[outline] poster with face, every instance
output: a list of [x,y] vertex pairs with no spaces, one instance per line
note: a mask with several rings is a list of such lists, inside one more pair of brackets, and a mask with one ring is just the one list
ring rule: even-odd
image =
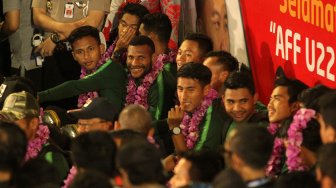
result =
[[204,33],[212,39],[214,47],[214,50],[222,50],[230,52],[233,55],[241,62],[249,66],[249,62],[247,56],[246,46],[239,2],[238,0],[195,0],[196,18],[196,31],[199,32]]

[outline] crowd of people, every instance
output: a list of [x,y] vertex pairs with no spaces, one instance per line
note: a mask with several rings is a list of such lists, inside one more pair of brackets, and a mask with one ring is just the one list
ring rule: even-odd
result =
[[[152,188],[168,187],[173,188],[222,188],[235,187],[282,188],[287,187],[328,188],[336,186],[336,94],[336,90],[320,84],[310,88],[299,80],[286,77],[281,68],[277,72],[269,102],[265,104],[258,100],[258,93],[254,86],[251,70],[228,52],[214,50],[214,43],[207,35],[200,33],[190,33],[181,41],[177,50],[168,48],[173,28],[171,20],[165,13],[150,13],[146,7],[138,3],[126,3],[117,14],[117,27],[111,31],[108,42],[104,40],[100,30],[110,4],[109,0],[76,1],[33,0],[31,12],[21,14],[15,6],[28,6],[18,0],[3,1],[6,19],[0,26],[0,40],[9,36],[11,48],[26,48],[15,52],[12,57],[19,57],[13,67],[19,76],[6,77],[0,87],[0,187],[50,188],[54,187],[75,188],[97,187]],[[25,35],[34,35],[33,39],[42,40],[32,48],[29,42],[24,42]],[[18,15],[20,19],[17,32],[10,30]],[[43,29],[43,35],[35,31]],[[33,22],[27,19],[32,14]]]

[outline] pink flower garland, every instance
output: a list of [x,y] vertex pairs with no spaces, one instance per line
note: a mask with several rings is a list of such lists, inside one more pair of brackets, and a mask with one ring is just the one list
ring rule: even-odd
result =
[[[287,132],[288,138],[287,137],[288,144],[286,149],[284,139],[276,137],[274,143],[272,154],[270,159],[268,162],[266,170],[266,175],[271,176],[275,176],[281,172],[281,161],[283,153],[286,151],[286,159],[287,157],[286,163],[289,171],[301,171],[306,169],[302,162],[300,155],[301,150],[300,147],[302,143],[303,139],[302,130],[306,128],[307,124],[312,118],[315,114],[315,111],[310,109],[304,109],[304,108],[297,111],[289,128]],[[273,135],[275,135],[279,127],[279,124],[271,123],[269,127],[268,126],[268,131]]]
[[[108,59],[110,59],[111,56],[115,48],[117,39],[113,41],[113,43],[102,56],[96,66],[92,71],[87,70],[85,67],[81,67],[81,71],[80,80],[89,74],[93,73],[100,67],[104,64],[105,64]],[[93,91],[82,94],[80,94],[78,100],[78,105],[77,103],[78,108],[81,108],[87,101],[87,100],[91,99],[91,100],[98,97],[98,93],[96,91]]]
[[163,69],[164,64],[163,61],[165,59],[164,56],[159,56],[157,59],[156,63],[153,63],[151,72],[145,75],[141,85],[137,87],[135,81],[135,79],[129,73],[128,77],[128,81],[129,80],[127,88],[126,105],[133,104],[137,104],[141,105],[145,107],[147,110],[149,106],[147,102],[147,97],[149,92],[149,88],[151,87],[153,83],[156,79],[158,75]]
[[157,59],[158,60],[162,61],[164,64],[170,63],[175,61],[177,53],[175,53],[177,52],[172,50],[167,54],[160,54]]
[[302,171],[307,169],[307,168],[303,163],[301,156],[300,158],[301,149],[300,147],[303,141],[303,139],[302,130],[306,128],[307,127],[307,123],[315,116],[315,111],[311,109],[304,109],[304,108],[297,111],[289,128],[287,132],[288,136],[288,144],[286,152],[287,161],[286,162],[289,171]]
[[218,93],[213,89],[211,89],[207,95],[205,97],[201,104],[193,113],[191,119],[190,116],[186,113],[185,113],[181,123],[180,126],[181,130],[182,128],[182,132],[185,137],[186,145],[188,149],[193,149],[199,137],[199,125],[209,107],[212,103],[212,101],[218,97]]
[[64,186],[62,186],[62,188],[66,188],[70,187],[70,186],[73,181],[73,180],[77,173],[77,168],[75,166],[71,166],[73,167],[71,168],[67,177],[64,181]]
[[47,140],[49,139],[49,135],[50,133],[48,127],[43,125],[39,125],[39,126],[34,139],[30,140],[29,140],[25,157],[25,161],[27,161],[29,160],[37,157],[39,153],[42,149],[43,145],[46,144]]
[[266,173],[267,176],[275,176],[281,172],[281,163],[282,155],[285,150],[285,146],[283,141],[284,140],[276,137],[274,140],[274,144],[272,153],[270,159],[267,164]]

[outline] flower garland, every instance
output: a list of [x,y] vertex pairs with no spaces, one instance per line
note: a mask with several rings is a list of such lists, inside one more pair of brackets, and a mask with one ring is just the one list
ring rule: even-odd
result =
[[267,176],[275,176],[281,172],[281,167],[282,155],[285,150],[285,146],[283,140],[284,139],[278,138],[276,137],[274,140],[274,144],[272,153],[270,159],[267,164],[266,173]]
[[302,160],[300,156],[301,149],[300,147],[303,141],[303,139],[302,130],[306,128],[307,127],[307,123],[315,116],[315,111],[311,109],[303,109],[305,108],[298,110],[294,117],[292,122],[287,132],[288,136],[288,144],[286,152],[287,161],[286,161],[289,171],[302,171],[307,169],[308,168],[304,165]]
[[199,137],[199,125],[203,118],[207,110],[212,103],[212,101],[218,97],[218,93],[213,89],[211,89],[207,95],[205,97],[200,106],[196,108],[196,109],[193,113],[191,119],[190,116],[186,113],[184,114],[180,128],[182,129],[182,133],[185,137],[186,145],[188,149],[193,149]]
[[[111,46],[110,46],[102,56],[96,66],[92,71],[87,70],[85,67],[81,67],[81,71],[80,80],[89,74],[93,73],[100,67],[104,64],[105,64],[108,59],[110,59],[111,56],[114,50],[116,45],[117,39],[115,39]],[[78,108],[82,108],[87,101],[87,100],[91,99],[91,100],[98,97],[98,93],[96,91],[93,91],[82,94],[80,94],[78,100],[78,105],[77,103]]]
[[71,166],[73,167],[71,168],[67,177],[64,181],[64,186],[62,186],[62,188],[66,188],[70,187],[70,186],[73,181],[73,180],[77,173],[77,168],[75,166]]
[[29,141],[27,147],[27,151],[25,155],[25,161],[27,161],[29,160],[37,157],[39,153],[42,149],[43,145],[46,144],[46,143],[49,138],[50,131],[49,130],[47,126],[43,125],[39,125],[39,126],[34,139],[30,140]]
[[170,63],[175,61],[177,53],[176,52],[176,51],[171,50],[171,52],[170,50],[168,54],[166,54],[164,53],[159,55],[157,59],[158,60],[162,61],[164,64]]
[[156,79],[158,75],[163,69],[164,63],[163,64],[164,56],[160,56],[155,63],[152,64],[152,69],[144,78],[141,85],[137,87],[135,81],[135,80],[131,75],[130,73],[128,76],[128,80],[126,101],[126,105],[133,104],[137,104],[141,105],[145,107],[147,110],[149,106],[147,102],[147,97],[149,92],[149,88],[151,87],[153,83]]
[[[302,162],[300,155],[301,150],[300,147],[302,143],[303,139],[302,130],[306,128],[308,122],[312,119],[315,114],[315,110],[307,109],[301,108],[303,109],[298,110],[294,116],[287,133],[288,136],[287,141],[288,144],[286,149],[284,139],[276,137],[274,140],[274,144],[272,154],[270,159],[267,164],[266,173],[269,176],[275,176],[281,172],[281,160],[285,151],[286,159],[286,163],[289,171],[301,171],[306,169]],[[273,135],[276,134],[280,124],[271,123],[267,130]]]

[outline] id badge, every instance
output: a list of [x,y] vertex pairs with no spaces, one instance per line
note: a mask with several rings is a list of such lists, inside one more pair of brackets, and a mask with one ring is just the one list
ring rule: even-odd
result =
[[73,18],[74,16],[74,4],[70,2],[69,2],[65,4],[65,8],[64,15],[65,18]]
[[37,67],[38,66],[42,66],[44,61],[44,58],[40,56],[37,56],[35,59]]

